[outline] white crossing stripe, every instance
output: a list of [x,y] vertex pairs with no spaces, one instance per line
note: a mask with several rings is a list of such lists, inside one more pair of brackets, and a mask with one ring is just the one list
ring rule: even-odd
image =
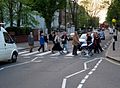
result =
[[[72,52],[66,55],[64,56],[70,57],[75,55],[72,55]],[[81,52],[82,51],[77,51],[77,54],[80,54]]]
[[25,51],[17,53],[20,55],[21,54],[28,53],[30,51]]
[[59,56],[60,54],[60,52],[58,52],[54,54],[49,55],[52,56]]
[[51,51],[47,51],[49,52],[45,52],[35,55],[36,56],[41,56],[46,55],[51,53]]
[[71,53],[68,54],[64,56],[73,56],[75,55],[71,55],[73,54]]
[[39,51],[35,51],[36,52],[26,53],[28,54],[23,54],[20,56],[29,56],[34,54],[39,53]]

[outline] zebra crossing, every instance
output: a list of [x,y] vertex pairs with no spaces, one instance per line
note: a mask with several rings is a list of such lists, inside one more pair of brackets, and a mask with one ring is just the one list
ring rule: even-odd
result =
[[[59,52],[51,53],[51,51],[48,51],[44,52],[34,51],[30,53],[30,52],[26,50],[24,51],[19,52],[19,56],[26,57],[34,56],[39,57],[47,56],[52,57],[62,56],[67,57],[71,57],[75,55],[72,55],[72,51],[69,53],[68,54],[65,50],[64,52],[63,50],[64,54],[60,54]],[[77,51],[78,54],[82,53],[80,52],[82,51]]]

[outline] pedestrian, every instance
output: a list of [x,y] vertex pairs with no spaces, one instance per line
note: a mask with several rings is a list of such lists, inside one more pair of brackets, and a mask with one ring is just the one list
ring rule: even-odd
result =
[[86,35],[87,37],[86,42],[87,40],[87,46],[88,54],[87,52],[86,56],[90,56],[88,55],[92,56],[93,55],[92,51],[93,47],[93,40],[92,35],[89,31]]
[[42,52],[44,52],[44,43],[45,45],[44,35],[45,34],[41,33],[39,43],[40,41],[40,47],[38,49],[39,53],[41,49],[42,47]]
[[86,36],[87,36],[86,42],[87,40],[87,44],[88,46],[91,42],[92,44],[92,38],[90,33],[88,32]]
[[78,36],[77,32],[74,32],[73,39],[72,40],[73,50],[72,55],[77,55],[78,44],[79,45],[80,44],[79,40],[79,36]]
[[61,55],[62,53],[63,55],[63,49],[60,44],[60,40],[61,42],[60,37],[60,36],[58,32],[55,32],[54,45],[52,49],[52,53],[54,53],[54,51],[59,51]]
[[100,39],[103,40],[105,40],[105,36],[104,29],[100,29],[99,36],[100,34]]
[[95,32],[94,35],[94,53],[97,53],[95,52],[99,53],[99,49],[102,53],[103,49],[101,47],[100,42],[101,44],[101,40],[97,32]]
[[48,41],[48,50],[51,51],[52,51],[53,44],[54,38],[54,32],[52,32],[49,34]]
[[66,52],[67,51],[68,54],[69,52],[67,47],[67,43],[69,39],[68,38],[66,32],[64,32],[64,33],[61,38],[62,38],[63,50],[64,48]]
[[108,30],[109,28],[109,34],[113,34],[113,28],[109,27]]
[[28,43],[30,50],[28,51],[32,52],[34,45],[34,40],[33,33],[31,31],[30,34],[28,36]]
[[48,38],[47,34],[44,35],[45,45],[44,43],[45,51],[49,50],[48,49]]

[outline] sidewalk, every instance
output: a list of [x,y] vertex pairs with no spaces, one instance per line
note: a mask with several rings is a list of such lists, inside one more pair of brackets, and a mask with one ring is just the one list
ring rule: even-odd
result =
[[[23,43],[18,43],[16,44],[18,49],[18,50],[22,50],[30,48],[29,47],[29,46],[27,42]],[[35,41],[34,43],[34,47],[38,47],[39,45],[39,41]]]
[[113,60],[120,62],[120,32],[119,32],[117,37],[117,41],[115,41],[115,51],[113,51],[113,40],[111,43],[106,53],[106,57]]

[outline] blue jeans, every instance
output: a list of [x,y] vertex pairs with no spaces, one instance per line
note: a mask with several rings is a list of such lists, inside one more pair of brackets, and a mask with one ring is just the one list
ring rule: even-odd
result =
[[67,44],[63,44],[63,49],[64,49],[68,52]]

